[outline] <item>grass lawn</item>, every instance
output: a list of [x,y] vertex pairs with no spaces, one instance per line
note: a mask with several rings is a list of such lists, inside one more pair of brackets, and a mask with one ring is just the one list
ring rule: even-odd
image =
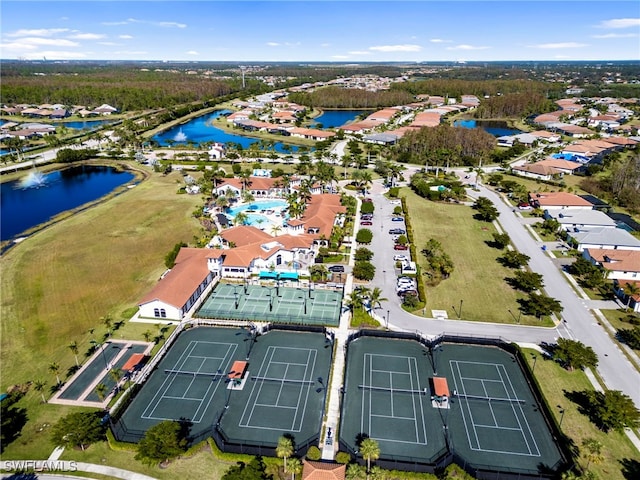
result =
[[535,368],[534,372],[537,379],[557,421],[560,422],[561,408],[565,410],[562,422],[562,431],[571,440],[574,447],[578,452],[576,460],[581,466],[586,467],[588,461],[579,453],[582,449],[582,441],[587,438],[594,438],[603,444],[602,453],[605,460],[599,464],[591,463],[589,467],[600,479],[615,480],[625,480],[620,463],[625,459],[633,459],[637,461],[640,457],[638,452],[624,434],[617,432],[604,433],[596,428],[587,417],[578,411],[578,406],[566,398],[565,392],[583,391],[593,389],[585,374],[579,370],[568,372],[556,363],[543,357],[539,353],[532,350],[524,350],[526,357],[532,367],[535,358]]
[[[634,313],[630,309],[628,313],[623,310],[601,310],[601,311],[615,330],[626,329],[633,329],[636,325],[629,323],[628,318],[633,317],[640,323],[640,314]],[[633,350],[638,354],[640,355],[640,350]]]
[[[426,307],[428,315],[432,309],[448,310],[450,318],[457,318],[452,306],[458,307],[463,299],[462,318],[468,320],[486,321],[500,323],[515,323],[514,317],[509,313],[510,309],[517,318],[519,305],[516,299],[525,297],[508,285],[504,279],[513,275],[513,271],[501,265],[497,260],[504,252],[488,246],[486,242],[491,241],[496,230],[492,224],[475,220],[473,216],[474,211],[469,206],[430,202],[420,197],[407,188],[403,188],[400,195],[406,196],[408,212],[414,232],[414,238],[419,239],[416,249],[419,253],[425,242],[431,238],[438,240],[454,262],[454,270],[450,277],[435,287],[426,287],[427,300]],[[540,325],[539,321],[533,317],[522,315],[520,320],[523,324]],[[424,256],[418,253],[418,262],[424,270],[426,264]]]
[[[52,361],[60,364],[60,377],[64,380],[67,369],[75,364],[74,357],[68,346],[73,340],[78,343],[81,359],[92,338],[101,339],[106,329],[100,319],[108,314],[117,322],[154,285],[165,268],[164,256],[178,242],[192,240],[200,228],[190,214],[201,201],[200,197],[175,194],[182,181],[179,172],[165,176],[156,174],[122,195],[66,219],[34,235],[5,253],[1,267],[1,333],[2,391],[11,385],[44,379],[49,386],[55,383],[55,375],[47,370]],[[42,424],[51,423],[68,411],[68,407],[40,404],[40,394],[30,390],[18,405],[27,409],[29,419],[21,437],[8,447],[2,455],[7,458],[47,458],[53,446],[47,441],[42,445],[39,429]],[[157,330],[153,324],[132,324],[123,326],[115,332],[113,338],[143,339],[143,332],[150,330],[155,337]]]

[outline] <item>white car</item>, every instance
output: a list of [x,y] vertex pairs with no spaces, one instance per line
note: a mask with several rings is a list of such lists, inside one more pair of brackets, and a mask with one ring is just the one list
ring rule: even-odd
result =
[[401,261],[401,262],[405,261],[409,261],[409,260],[408,256],[404,255],[394,255],[393,260],[396,261]]
[[398,199],[394,200],[391,200],[390,203],[392,205],[402,205],[402,204],[401,200],[397,200]]

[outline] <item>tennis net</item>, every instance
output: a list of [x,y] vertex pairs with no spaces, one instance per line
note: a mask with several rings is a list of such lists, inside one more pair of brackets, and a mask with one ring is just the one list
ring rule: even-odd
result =
[[224,373],[216,372],[201,372],[185,371],[179,370],[165,369],[164,372],[169,375],[180,375],[194,377],[199,377],[197,376],[212,378],[212,379],[224,377],[225,375]]
[[292,300],[288,299],[284,299],[280,298],[278,302],[279,304],[288,305],[296,305],[301,306],[303,302],[299,300],[295,299]]
[[427,395],[427,388],[420,390],[413,389],[395,388],[384,387],[369,385],[363,385],[361,384],[357,387],[364,390],[377,391],[381,391],[393,393],[404,393],[420,395]]
[[476,395],[458,394],[453,395],[460,399],[481,401],[490,402],[518,403],[522,403],[522,404],[526,403],[525,400],[517,398],[492,397],[488,397]]
[[326,307],[330,307],[332,308],[337,306],[339,304],[336,302],[317,302],[317,301],[313,303],[313,306]]
[[280,383],[298,384],[305,385],[313,385],[315,381],[305,380],[287,379],[281,378],[261,377],[257,376],[252,376],[251,379],[255,381],[265,382]]

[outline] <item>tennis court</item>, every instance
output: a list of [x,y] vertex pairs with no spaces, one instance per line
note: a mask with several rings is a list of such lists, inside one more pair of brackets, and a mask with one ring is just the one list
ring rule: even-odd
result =
[[[498,347],[450,343],[443,343],[432,349],[417,341],[363,336],[350,343],[348,349],[344,407],[342,413],[341,439],[357,450],[357,438],[367,435],[377,440],[380,446],[381,458],[396,461],[432,463],[448,451],[472,466],[492,471],[534,473],[552,471],[562,463],[562,456],[514,356]],[[439,403],[434,393],[435,376],[450,390],[446,401]]]
[[279,436],[290,432],[299,442],[318,434],[323,411],[325,393],[323,383],[329,372],[332,348],[327,348],[327,338],[321,333],[289,332],[274,330],[257,337],[247,335],[247,330],[235,328],[197,327],[182,332],[118,421],[114,431],[119,438],[129,441],[137,441],[148,428],[164,420],[188,419],[191,423],[191,436],[195,438],[210,436],[217,425],[230,443],[276,446]]
[[338,326],[341,311],[342,291],[306,288],[308,289],[275,286],[269,286],[220,283],[205,301],[196,315],[201,318],[232,319],[313,325]]
[[428,360],[424,356],[425,348],[416,341],[383,338],[363,337],[349,344],[347,363],[344,404],[342,416],[341,439],[357,451],[357,438],[365,435],[376,440],[380,446],[381,457],[414,462],[431,463],[446,452],[446,447],[440,410],[431,408],[429,379],[432,375]]

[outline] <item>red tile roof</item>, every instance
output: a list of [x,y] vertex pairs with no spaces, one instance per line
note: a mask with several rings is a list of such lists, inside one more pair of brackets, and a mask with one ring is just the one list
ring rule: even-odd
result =
[[346,465],[344,464],[311,461],[304,459],[303,464],[302,480],[345,480]]
[[530,193],[530,198],[538,203],[541,208],[552,206],[586,206],[593,207],[593,204],[583,198],[576,195],[564,192],[542,192],[538,193]]

